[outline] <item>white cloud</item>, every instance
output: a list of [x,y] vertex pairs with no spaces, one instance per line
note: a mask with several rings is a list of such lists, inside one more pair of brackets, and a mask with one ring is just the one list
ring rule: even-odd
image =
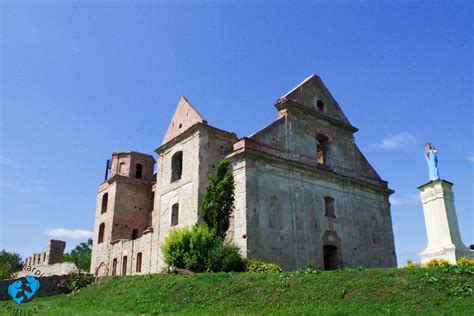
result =
[[471,154],[468,158],[468,160],[474,163],[474,154]]
[[413,135],[407,132],[402,132],[383,139],[377,146],[384,149],[388,150],[392,150],[400,147],[405,144],[409,143],[413,143],[416,142],[416,137]]
[[390,202],[392,206],[408,205],[413,204],[421,203],[421,202],[419,194],[411,194],[401,197],[396,197],[391,196],[390,198]]
[[46,234],[52,237],[63,238],[69,238],[76,239],[87,238],[92,237],[93,233],[91,231],[85,230],[73,230],[60,228],[57,228],[53,229],[49,229]]

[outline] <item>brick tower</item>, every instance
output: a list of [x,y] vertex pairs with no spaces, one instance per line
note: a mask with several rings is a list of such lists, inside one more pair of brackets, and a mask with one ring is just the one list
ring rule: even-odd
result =
[[151,224],[150,220],[153,209],[153,201],[152,186],[154,179],[154,160],[153,156],[132,151],[118,152],[112,154],[112,161],[107,166],[106,179],[99,187],[97,202],[93,242],[93,250],[91,264],[91,272],[96,274],[99,270],[106,271],[118,268],[109,265],[110,248],[112,244],[122,240],[133,240],[141,237]]

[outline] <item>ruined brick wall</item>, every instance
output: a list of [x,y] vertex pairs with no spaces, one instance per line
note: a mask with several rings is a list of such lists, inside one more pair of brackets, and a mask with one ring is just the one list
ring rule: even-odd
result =
[[[90,272],[97,275],[104,275],[110,272],[112,251],[115,247],[110,243],[122,240],[140,239],[149,228],[150,224],[150,214],[153,208],[152,201],[152,187],[154,183],[153,170],[154,158],[150,155],[146,155],[134,152],[127,152],[123,153],[114,153],[114,157],[112,165],[112,169],[117,168],[117,163],[124,162],[124,169],[116,170],[122,172],[112,172],[112,176],[100,186],[97,201],[92,254]],[[137,179],[135,167],[136,163],[142,163],[142,177]],[[104,225],[103,242],[99,243],[99,234],[101,225]],[[107,202],[104,207],[104,199],[105,195]]]
[[125,152],[117,152],[112,154],[112,161],[110,170],[109,175],[109,179],[115,175],[119,175],[130,178],[136,178],[137,174],[137,166],[139,163],[142,167],[141,178],[148,181],[153,181],[154,165],[155,162],[153,156],[132,151]]
[[64,250],[66,245],[66,242],[59,240],[50,240],[47,246],[46,251],[40,253],[36,253],[29,257],[24,260],[24,266],[30,266],[49,265],[57,263],[61,260],[64,254]]

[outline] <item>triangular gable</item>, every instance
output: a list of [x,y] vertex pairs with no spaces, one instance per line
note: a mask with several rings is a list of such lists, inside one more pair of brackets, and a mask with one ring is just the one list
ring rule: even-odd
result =
[[197,123],[202,123],[207,124],[206,120],[202,116],[191,104],[184,96],[181,96],[171,121],[168,129],[163,140],[162,144],[166,143],[177,136],[185,131],[189,128]]
[[[307,78],[301,83],[278,100],[280,101],[289,100],[319,112],[333,119],[349,124],[350,123],[335,100],[319,77],[313,74]],[[318,101],[323,101],[324,109],[322,112],[318,106]]]

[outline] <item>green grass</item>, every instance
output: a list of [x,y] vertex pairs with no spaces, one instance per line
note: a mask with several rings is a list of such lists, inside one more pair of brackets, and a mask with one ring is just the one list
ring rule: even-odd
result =
[[105,278],[100,284],[90,286],[75,293],[35,299],[30,304],[23,304],[22,308],[31,308],[41,303],[44,315],[114,315],[169,314],[196,315],[207,314],[245,314],[260,315],[264,314],[291,315],[297,314],[312,315],[382,315],[386,314],[407,315],[474,315],[474,294],[469,294],[474,288],[474,276],[470,274],[460,274],[444,271],[436,267],[428,269],[349,269],[322,272],[311,270],[281,273],[207,273],[184,276],[156,275]]

